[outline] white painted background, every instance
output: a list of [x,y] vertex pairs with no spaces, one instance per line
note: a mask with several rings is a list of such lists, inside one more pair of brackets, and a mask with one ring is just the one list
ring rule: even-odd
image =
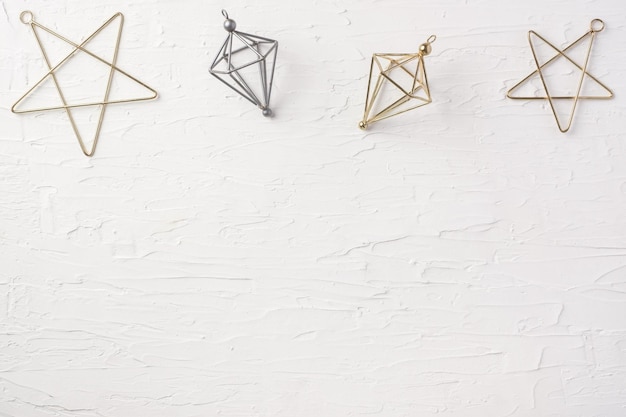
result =
[[[617,417],[626,415],[626,132],[626,13],[622,1],[381,1],[119,1],[2,1],[0,15],[0,416],[210,416],[337,417],[351,416],[560,417]],[[159,101],[109,107],[95,158],[84,158],[62,112],[14,116],[9,107],[46,71],[31,32],[17,18],[23,9],[32,9],[39,21],[78,41],[119,10],[126,18],[118,65],[160,91]],[[594,46],[589,70],[616,91],[614,101],[582,101],[571,133],[559,134],[546,103],[505,100],[506,90],[533,69],[525,32],[533,28],[561,47],[584,33],[593,17],[604,18],[607,27]],[[432,33],[439,35],[427,63],[434,103],[361,133],[357,126],[362,111],[369,60],[372,52],[411,52]],[[226,7],[241,29],[280,40],[274,100],[275,118],[270,121],[207,74],[208,66],[225,34],[219,9]],[[78,72],[71,79],[79,88],[85,76]]]

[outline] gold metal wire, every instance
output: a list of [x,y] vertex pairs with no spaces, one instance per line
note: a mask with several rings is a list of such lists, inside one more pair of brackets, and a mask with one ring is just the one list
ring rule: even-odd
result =
[[[612,91],[608,87],[587,71],[588,65],[593,44],[596,34],[604,30],[605,26],[604,22],[600,19],[592,19],[589,31],[562,50],[558,48],[536,32],[532,30],[528,32],[528,39],[537,69],[512,87],[507,93],[507,98],[514,99],[539,100],[548,100],[559,130],[564,133],[568,131],[571,127],[578,101],[582,99],[610,99],[614,96]],[[575,96],[552,96],[549,91],[542,69],[560,57],[563,57],[579,69],[581,73]],[[513,96],[513,92],[532,78],[535,74],[539,74],[545,92],[545,96]],[[544,63],[540,65],[531,37],[532,35],[536,36],[556,51],[557,54]],[[582,66],[577,63],[566,54],[567,51],[589,37],[591,38],[587,50],[584,63]],[[572,100],[574,101],[570,115],[567,123],[564,127],[560,121],[554,105],[554,100]],[[595,96],[581,95],[582,86],[584,81],[585,75],[592,79],[604,89],[608,94],[604,96]]]
[[[363,119],[359,123],[359,127],[364,130],[372,123],[398,115],[425,105],[432,102],[423,58],[431,52],[431,45],[436,39],[436,35],[431,35],[424,44],[420,46],[418,53],[411,54],[393,53],[377,53],[372,56],[369,75]],[[375,114],[371,115],[374,105],[385,82],[389,82],[400,90],[403,94],[400,98]],[[393,70],[402,71],[413,77],[412,87],[408,90],[402,87],[389,76]],[[419,100],[417,105],[398,111],[397,108],[412,99]],[[418,59],[415,73],[408,69],[406,65]],[[372,79],[375,69],[379,70],[378,75],[374,88],[372,89]],[[389,63],[385,68],[379,59],[386,59]],[[416,95],[421,90],[425,93],[426,98]]]
[[[15,102],[11,109],[13,113],[25,113],[65,109],[76,137],[83,153],[87,156],[93,156],[98,142],[107,104],[135,102],[155,99],[158,95],[157,91],[141,81],[116,66],[124,19],[121,13],[115,14],[80,44],[75,43],[52,30],[35,21],[33,13],[29,11],[23,11],[20,15],[20,21],[30,26],[48,68],[48,72],[32,87]],[[57,70],[79,51],[87,54],[110,67],[106,90],[102,101],[77,104],[68,104],[55,74]],[[91,149],[87,148],[80,134],[70,109],[91,106],[101,106],[100,114]],[[109,62],[86,49],[85,45],[101,32],[119,16],[120,24],[117,34],[112,62]],[[39,87],[49,77],[51,77],[63,105],[23,110],[18,109],[19,105]],[[109,100],[110,92],[115,71],[120,73],[152,92],[149,96],[129,99]],[[74,49],[57,64],[53,66],[35,28],[38,28],[71,45]]]

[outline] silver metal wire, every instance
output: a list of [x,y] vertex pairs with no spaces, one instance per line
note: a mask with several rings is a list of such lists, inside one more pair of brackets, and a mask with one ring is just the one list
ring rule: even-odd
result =
[[[237,31],[235,21],[230,19],[226,11],[222,9],[222,14],[225,18],[224,27],[229,33],[215,57],[210,67],[209,72],[223,83],[260,109],[264,116],[271,116],[270,101],[272,91],[278,45],[278,41],[268,38]],[[261,94],[255,94],[254,89],[250,86],[251,80],[244,77],[240,72],[244,69],[254,65],[258,65],[260,81]],[[235,57],[251,50],[255,58],[238,65],[233,62]],[[271,65],[268,65],[268,59],[272,60]]]

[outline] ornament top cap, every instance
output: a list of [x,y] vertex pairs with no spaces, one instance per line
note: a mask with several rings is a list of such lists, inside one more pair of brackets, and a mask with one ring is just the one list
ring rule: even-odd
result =
[[432,50],[431,43],[434,43],[436,39],[436,35],[431,35],[426,41],[426,42],[420,45],[419,49],[419,53],[424,56],[428,55],[430,54]]
[[229,32],[233,32],[236,28],[236,24],[235,20],[229,18],[228,14],[225,9],[222,9],[222,14],[226,19],[224,22],[223,26],[225,30]]

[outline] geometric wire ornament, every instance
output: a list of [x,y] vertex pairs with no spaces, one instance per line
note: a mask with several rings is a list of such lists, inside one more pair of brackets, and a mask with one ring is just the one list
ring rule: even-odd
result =
[[359,126],[363,131],[372,123],[421,107],[432,102],[423,58],[432,51],[431,45],[436,39],[436,35],[431,35],[424,44],[420,45],[418,53],[410,54],[391,53],[373,54],[371,62],[368,87],[363,118]]
[[[156,91],[141,81],[117,67],[117,60],[124,18],[120,12],[114,15],[81,43],[76,43],[35,21],[33,13],[29,11],[24,11],[19,15],[22,23],[30,25],[47,67],[48,71],[39,81],[15,102],[11,109],[13,113],[25,113],[56,110],[65,110],[82,151],[87,156],[93,156],[97,145],[107,105],[112,104],[143,101],[155,99],[158,95]],[[85,53],[108,67],[108,81],[102,98],[86,102],[68,102],[59,82],[56,72],[73,57],[79,53]],[[113,56],[110,62],[87,49],[87,45],[91,41],[119,17],[119,27],[117,31]],[[76,123],[72,108],[99,107],[99,115],[91,148],[86,147]],[[149,95],[140,97],[111,100],[110,95],[114,75],[124,77],[149,91]],[[52,106],[33,108],[22,108],[35,90],[51,80],[59,97],[60,104]],[[58,62],[53,64],[43,45],[38,29],[46,32],[58,40],[70,45],[73,50]]]
[[[559,130],[564,133],[568,131],[572,125],[575,112],[579,100],[588,99],[611,99],[614,93],[605,85],[587,71],[588,65],[593,44],[596,34],[602,31],[605,26],[603,21],[599,19],[593,19],[590,24],[590,30],[565,48],[561,50],[534,31],[528,31],[528,39],[536,66],[536,70],[527,76],[511,88],[507,93],[507,98],[514,99],[537,100],[548,100],[551,109]],[[544,76],[543,69],[559,58],[564,58],[580,70],[580,75],[574,95],[551,95],[549,87]],[[540,96],[514,96],[513,92],[538,74],[545,93],[545,95]],[[557,53],[557,54],[541,65],[536,53],[533,37],[537,37]],[[583,65],[581,65],[573,60],[566,52],[588,38],[590,38]],[[563,101],[572,101],[572,105],[568,120],[562,124],[555,107],[555,101]],[[606,95],[581,95],[584,80],[588,80],[606,92]]]
[[[262,110],[262,114],[267,117],[271,116],[270,101],[278,45],[277,41],[263,37],[236,31],[236,22],[229,18],[226,11],[222,9],[222,14],[225,18],[224,27],[229,33],[217,54],[210,68],[210,73],[243,97]],[[253,82],[256,78],[259,82]]]

